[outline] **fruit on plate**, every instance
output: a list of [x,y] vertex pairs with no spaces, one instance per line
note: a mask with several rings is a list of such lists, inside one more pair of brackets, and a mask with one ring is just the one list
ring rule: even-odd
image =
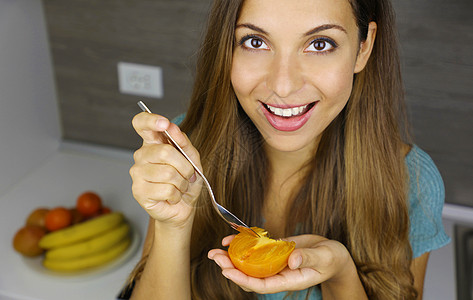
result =
[[72,223],[72,215],[71,211],[63,207],[57,207],[53,209],[52,209],[46,214],[45,219],[45,224],[46,228],[50,231],[54,231],[65,228],[71,225]]
[[108,263],[118,257],[127,250],[131,242],[130,226],[124,218],[122,213],[118,212],[113,212],[83,222],[65,229],[50,233],[40,241],[40,245],[48,248],[45,254],[43,262],[43,266],[51,270],[61,272],[76,272],[99,266]]
[[91,217],[97,215],[101,212],[102,206],[102,201],[100,196],[93,192],[88,191],[90,192],[85,192],[80,195],[77,199],[76,204],[76,208],[79,213],[86,217]]
[[124,221],[124,215],[120,212],[113,212],[111,213],[105,214],[72,226],[56,231],[48,233],[40,240],[39,245],[41,248],[48,249],[59,247],[83,241],[99,235],[115,227]]
[[44,251],[44,249],[38,246],[39,242],[46,233],[46,230],[42,227],[34,225],[26,225],[18,230],[13,239],[13,246],[15,250],[25,256],[29,257],[33,257],[41,255]]
[[73,259],[97,253],[108,249],[120,241],[126,238],[130,233],[130,225],[126,222],[122,222],[117,226],[103,233],[83,241],[60,247],[52,248],[45,253],[45,260],[62,260]]
[[72,259],[62,260],[58,260],[46,258],[44,259],[43,264],[45,267],[51,270],[61,272],[76,272],[99,266],[107,263],[119,257],[122,253],[126,251],[130,245],[131,241],[130,237],[127,237],[105,250],[89,255],[79,257]]
[[69,210],[71,213],[72,217],[72,221],[71,225],[74,225],[83,222],[86,218],[74,207],[72,208],[69,209]]
[[26,225],[33,225],[45,228],[45,218],[50,209],[42,207],[36,209],[34,209],[27,218],[26,223]]
[[267,236],[269,234],[264,229],[256,227],[251,228],[261,236],[257,237],[248,231],[242,230],[235,237],[231,242],[228,251],[229,256],[235,267],[244,273],[250,276],[260,278],[268,277],[276,274],[283,270],[287,265],[289,256],[295,248],[295,242],[291,242],[272,239]]
[[124,215],[118,211],[113,211],[107,206],[103,206],[102,199],[96,193],[88,191],[81,194],[77,199],[74,207],[66,207],[60,206],[52,208],[42,207],[35,208],[27,217],[25,226],[18,230],[13,238],[13,246],[15,250],[24,256],[30,257],[41,256],[43,266],[54,271],[67,272],[76,272],[103,265],[117,258],[127,250],[131,243],[132,237],[131,228]]

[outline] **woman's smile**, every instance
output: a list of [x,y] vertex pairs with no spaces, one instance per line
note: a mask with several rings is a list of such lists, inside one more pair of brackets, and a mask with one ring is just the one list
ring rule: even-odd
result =
[[262,107],[262,111],[268,121],[276,130],[283,131],[295,131],[299,129],[306,124],[310,117],[318,101],[310,103],[296,106],[297,105],[274,105],[266,104],[261,102]]

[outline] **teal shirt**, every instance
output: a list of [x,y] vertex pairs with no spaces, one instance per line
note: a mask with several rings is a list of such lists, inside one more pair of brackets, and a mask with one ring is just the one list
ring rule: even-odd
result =
[[[405,159],[409,175],[409,212],[410,226],[409,239],[412,249],[414,258],[418,257],[427,252],[441,248],[450,242],[450,239],[445,232],[442,221],[442,213],[445,197],[445,193],[443,181],[437,168],[428,154],[415,145],[408,154]],[[264,300],[282,300],[287,292],[280,293],[261,295],[257,298]],[[309,300],[322,300],[322,296],[319,287],[315,287],[310,294]],[[307,289],[294,294],[290,299],[299,300],[305,300]],[[173,123],[180,124],[186,115],[182,114],[172,120]]]
[[[410,229],[409,238],[413,253],[414,258],[418,257],[425,253],[442,247],[449,243],[450,239],[445,232],[442,221],[442,212],[445,196],[443,181],[439,172],[429,155],[415,145],[408,154],[405,159],[409,174],[409,207]],[[283,292],[274,294],[259,295],[258,299],[271,300],[282,300],[287,292]],[[322,296],[319,288],[315,287],[310,295],[309,300],[322,300]],[[306,289],[295,294],[289,299],[300,300],[306,299]]]

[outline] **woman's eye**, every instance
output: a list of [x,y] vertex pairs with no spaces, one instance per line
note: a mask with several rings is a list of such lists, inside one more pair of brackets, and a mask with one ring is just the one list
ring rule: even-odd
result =
[[248,37],[248,38],[244,40],[242,44],[245,48],[252,49],[262,49],[266,50],[269,49],[269,48],[262,39],[255,37]]
[[311,52],[327,52],[332,50],[336,48],[336,46],[334,42],[328,41],[324,39],[317,39],[313,41],[312,41],[310,45],[306,48],[306,51]]

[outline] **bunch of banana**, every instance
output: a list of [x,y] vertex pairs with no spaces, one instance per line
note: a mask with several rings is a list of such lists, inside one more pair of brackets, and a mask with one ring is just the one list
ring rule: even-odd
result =
[[121,212],[112,212],[66,228],[46,234],[39,242],[39,246],[46,250],[43,265],[50,270],[65,272],[75,272],[99,266],[108,263],[121,255],[129,246],[131,242],[130,233],[130,227]]

